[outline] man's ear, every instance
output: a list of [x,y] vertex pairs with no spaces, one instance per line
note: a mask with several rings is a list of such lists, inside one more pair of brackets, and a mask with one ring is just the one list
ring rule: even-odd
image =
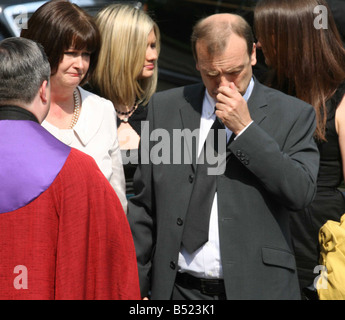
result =
[[49,102],[49,90],[50,90],[48,81],[46,80],[44,80],[39,90],[40,97],[42,102],[45,104]]

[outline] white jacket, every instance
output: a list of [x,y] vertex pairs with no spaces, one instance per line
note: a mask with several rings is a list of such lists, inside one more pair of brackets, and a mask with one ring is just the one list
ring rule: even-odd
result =
[[116,115],[114,107],[111,101],[105,99],[85,90],[80,87],[78,87],[81,94],[82,104],[81,112],[77,123],[73,129],[60,129],[45,121],[42,122],[42,126],[58,139],[69,146],[84,152],[94,158],[97,164],[114,189],[123,206],[125,213],[127,213],[127,202],[125,188],[125,179],[120,149],[118,141]]

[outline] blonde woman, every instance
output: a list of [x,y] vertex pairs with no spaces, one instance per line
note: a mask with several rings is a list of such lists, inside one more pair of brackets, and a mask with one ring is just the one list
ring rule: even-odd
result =
[[133,177],[138,161],[138,149],[141,132],[141,122],[146,119],[147,111],[146,105],[156,89],[158,76],[157,61],[160,50],[160,34],[158,26],[146,12],[131,5],[121,4],[115,4],[104,8],[95,18],[101,34],[102,43],[97,66],[89,84],[92,90],[113,102],[118,119],[118,136],[123,162],[126,180],[126,192],[128,198],[133,192]]

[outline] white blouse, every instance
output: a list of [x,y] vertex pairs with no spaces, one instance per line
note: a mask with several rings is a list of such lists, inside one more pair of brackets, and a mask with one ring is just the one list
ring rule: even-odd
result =
[[102,172],[108,180],[114,189],[124,209],[127,214],[127,202],[125,188],[125,178],[117,134],[117,126],[115,109],[111,101],[105,99],[83,89],[78,86],[81,96],[82,106],[79,118],[73,129],[60,129],[45,121],[42,122],[42,126],[58,139],[69,146],[84,152],[92,157],[96,162]]

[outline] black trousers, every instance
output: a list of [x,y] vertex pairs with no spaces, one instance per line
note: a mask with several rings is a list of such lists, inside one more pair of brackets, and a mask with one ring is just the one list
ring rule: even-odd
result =
[[208,295],[204,294],[198,290],[196,289],[183,287],[178,284],[177,285],[175,282],[171,300],[226,300],[226,295],[224,294],[212,296],[213,295]]

